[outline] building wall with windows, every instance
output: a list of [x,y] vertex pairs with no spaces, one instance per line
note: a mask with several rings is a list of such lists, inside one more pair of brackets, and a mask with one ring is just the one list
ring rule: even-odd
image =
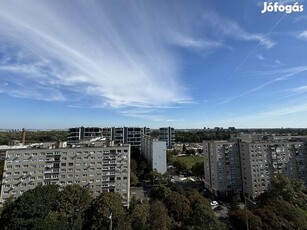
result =
[[130,146],[115,146],[113,147],[90,147],[72,148],[50,149],[33,149],[11,150],[7,151],[5,161],[0,200],[2,203],[11,196],[18,197],[26,191],[33,188],[38,185],[56,184],[62,187],[71,184],[79,184],[84,187],[88,187],[92,191],[94,196],[98,196],[103,191],[120,193],[124,200],[125,205],[129,206],[130,188]]
[[245,194],[252,198],[254,198],[259,195],[265,190],[269,188],[272,177],[279,173],[288,176],[288,177],[302,179],[307,185],[307,150],[305,142],[278,141],[278,142],[270,141],[272,142],[264,142],[240,143],[243,186],[243,190]]
[[82,127],[77,127],[71,128],[68,130],[69,134],[67,138],[68,143],[72,144],[76,143],[81,140],[88,140],[96,137],[100,137],[102,136],[102,132],[101,128],[97,127],[86,127],[80,126]]
[[159,129],[159,140],[161,141],[165,141],[168,149],[172,149],[175,144],[175,129],[172,127],[163,127]]
[[212,192],[217,195],[218,194],[223,196],[227,195],[230,191],[239,192],[242,190],[241,168],[240,162],[239,149],[238,142],[218,141],[203,141],[204,165],[204,174],[205,186]]
[[276,141],[272,140],[258,141],[251,140],[245,141],[239,140],[233,142],[223,141],[203,141],[204,155],[204,178],[206,188],[216,194],[225,195],[230,191],[243,191],[245,195],[251,198],[255,198],[269,188],[273,176],[279,173],[289,177],[301,179],[307,184],[307,146],[305,141],[296,141],[282,140]]
[[160,141],[153,139],[149,136],[144,135],[142,138],[141,151],[152,170],[156,169],[157,171],[158,172],[163,174],[167,172],[167,167],[166,146],[166,142],[164,141]]

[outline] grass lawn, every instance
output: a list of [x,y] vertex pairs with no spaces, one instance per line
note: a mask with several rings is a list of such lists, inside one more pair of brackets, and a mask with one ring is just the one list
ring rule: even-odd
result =
[[175,160],[180,160],[178,161],[186,162],[190,170],[192,166],[197,162],[203,162],[203,156],[182,156],[180,157],[175,157]]

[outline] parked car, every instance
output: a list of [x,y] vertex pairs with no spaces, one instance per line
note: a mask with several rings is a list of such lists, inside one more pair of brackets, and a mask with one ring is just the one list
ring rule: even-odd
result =
[[218,204],[218,202],[217,201],[214,201],[210,202],[210,205],[213,206],[217,206]]

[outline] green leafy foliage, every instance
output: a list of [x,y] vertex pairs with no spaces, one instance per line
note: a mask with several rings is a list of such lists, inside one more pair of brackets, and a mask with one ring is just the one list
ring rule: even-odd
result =
[[192,166],[191,170],[192,174],[198,177],[203,177],[204,175],[204,163],[203,161],[201,162],[197,162]]
[[13,202],[6,203],[1,214],[1,225],[5,229],[44,229],[44,226],[51,221],[52,212],[56,212],[57,206],[58,190],[58,186],[52,185],[47,186],[38,186],[32,190],[26,191],[23,195],[19,197]]
[[168,229],[212,229],[216,230],[220,229],[224,229],[224,225],[217,219],[210,206],[208,201],[202,196],[201,196],[197,190],[188,188],[184,189],[180,186],[169,188],[163,185],[159,185],[159,186],[153,189],[151,193],[152,199],[156,202],[160,201],[159,206],[161,206],[161,202],[167,210],[167,214],[168,218],[163,214],[165,221],[169,225]]
[[[259,196],[256,200],[257,202],[256,209],[247,212],[250,229],[278,230],[281,229],[307,229],[307,197],[304,192],[305,190],[303,182],[299,180],[289,178],[279,174],[272,179],[271,188]],[[239,226],[246,226],[245,210],[234,210],[230,212],[230,220],[237,229],[245,229]]]
[[[66,141],[69,132],[65,131],[52,130],[50,131],[27,131],[26,134],[26,143],[33,143],[50,142],[54,142],[59,140],[62,141]],[[10,141],[15,140],[20,140],[21,142],[21,138],[22,136],[21,131],[17,132],[0,132],[0,145],[7,145]]]
[[93,201],[90,207],[86,212],[85,217],[85,222],[84,229],[109,229],[111,222],[111,217],[112,219],[113,229],[116,230],[124,229],[125,225],[123,225],[125,218],[125,214],[122,197],[121,198],[120,194],[103,192]]

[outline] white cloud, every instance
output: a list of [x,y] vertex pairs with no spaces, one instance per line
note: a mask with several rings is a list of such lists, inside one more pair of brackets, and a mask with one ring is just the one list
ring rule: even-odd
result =
[[240,94],[235,96],[230,97],[226,99],[217,104],[225,104],[242,97],[260,90],[272,84],[276,83],[280,81],[283,81],[295,76],[300,73],[305,72],[307,71],[307,66],[301,66],[299,67],[295,67],[291,68],[281,69],[270,71],[259,71],[252,74],[250,75],[257,76],[262,76],[266,75],[274,77],[274,79],[267,81]]
[[[48,84],[59,94],[61,89],[77,91],[81,94],[97,96],[97,101],[110,107],[119,108],[127,106],[137,107],[150,106],[154,107],[174,105],[180,103],[187,103],[191,100],[177,75],[180,63],[167,47],[167,42],[156,37],[167,37],[164,27],[170,27],[175,31],[179,29],[171,23],[161,27],[162,22],[157,19],[158,23],[151,19],[150,11],[142,8],[142,4],[131,3],[118,6],[126,9],[125,14],[119,16],[110,3],[97,1],[89,3],[78,1],[73,5],[63,3],[46,1],[34,2],[11,1],[2,3],[0,10],[0,35],[9,39],[15,46],[10,55],[14,55],[19,58],[10,64],[8,60],[0,68],[1,72],[13,72],[17,75],[24,75],[37,85],[44,85]],[[197,46],[196,42],[189,41],[191,46]],[[28,97],[33,96],[38,97],[33,93],[29,93]],[[33,86],[32,90],[40,91]]]
[[216,31],[220,33],[221,35],[229,37],[233,39],[241,40],[246,41],[253,41],[257,42],[268,49],[272,48],[275,44],[275,42],[270,39],[267,35],[260,33],[250,33],[246,31],[241,27],[240,27],[238,23],[229,19],[224,18],[213,12],[206,12],[203,17],[209,24],[209,26],[213,27]]
[[307,30],[306,30],[304,31],[303,31],[297,34],[296,36],[301,39],[307,40]]

